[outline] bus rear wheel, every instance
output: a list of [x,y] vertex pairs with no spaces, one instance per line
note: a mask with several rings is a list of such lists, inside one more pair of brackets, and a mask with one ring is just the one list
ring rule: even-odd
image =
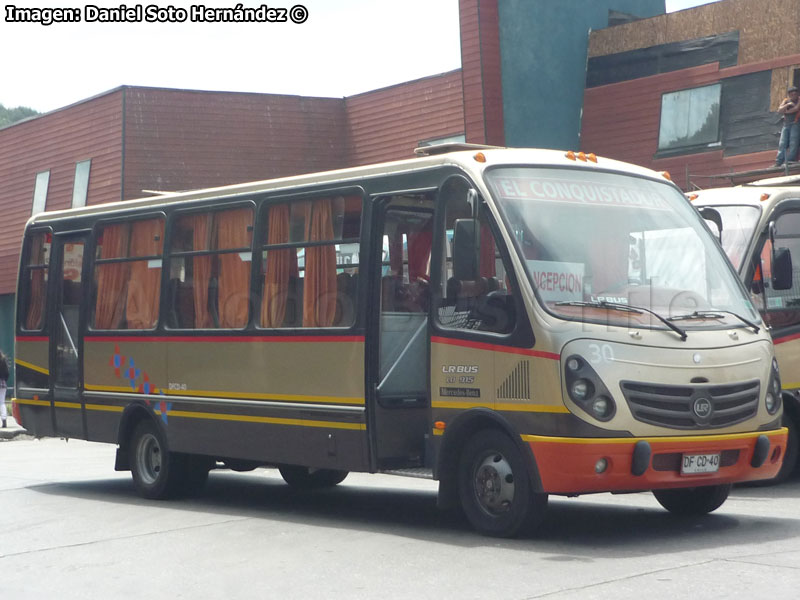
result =
[[503,432],[496,430],[485,430],[477,433],[466,443],[460,458],[458,470],[458,489],[464,513],[474,528],[482,534],[498,537],[512,537],[524,532],[531,532],[543,519],[547,504],[547,495],[533,492],[522,454],[512,440]]
[[658,502],[671,513],[684,516],[698,516],[712,512],[718,508],[726,501],[731,489],[731,484],[721,484],[723,485],[704,486],[692,488],[653,490],[653,494]]
[[143,420],[135,427],[131,440],[131,468],[134,485],[141,496],[150,499],[165,499],[175,496],[182,486],[182,473],[180,457],[168,451],[165,438],[161,430],[151,420]]
[[342,482],[348,476],[348,471],[329,469],[316,469],[308,467],[289,465],[279,467],[279,472],[286,483],[293,487],[300,489],[316,489],[332,487]]

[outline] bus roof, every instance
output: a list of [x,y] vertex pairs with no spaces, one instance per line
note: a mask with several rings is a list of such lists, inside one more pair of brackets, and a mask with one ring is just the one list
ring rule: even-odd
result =
[[764,185],[751,183],[732,187],[710,189],[693,192],[687,195],[694,205],[699,206],[728,205],[744,205],[761,206],[768,212],[780,201],[789,198],[800,198],[800,186],[777,186],[771,183]]
[[[363,166],[201,189],[177,192],[152,192],[153,196],[62,210],[38,213],[30,218],[27,225],[45,223],[65,218],[107,213],[136,208],[157,208],[180,202],[218,198],[242,198],[263,192],[289,190],[305,186],[340,184],[344,185],[359,180],[395,174],[411,173],[441,166],[458,166],[479,176],[488,166],[512,166],[579,167],[601,171],[613,171],[663,181],[665,176],[649,169],[620,161],[576,153],[555,150],[520,148],[501,148],[475,145],[473,149],[440,153],[430,150],[410,159],[380,163]],[[483,155],[480,159],[476,158],[479,153]]]

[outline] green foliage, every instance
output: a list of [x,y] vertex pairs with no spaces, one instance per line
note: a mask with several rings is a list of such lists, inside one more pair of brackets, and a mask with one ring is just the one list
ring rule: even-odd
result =
[[33,109],[26,107],[22,107],[6,108],[4,105],[0,104],[0,127],[3,127],[24,119],[40,114]]

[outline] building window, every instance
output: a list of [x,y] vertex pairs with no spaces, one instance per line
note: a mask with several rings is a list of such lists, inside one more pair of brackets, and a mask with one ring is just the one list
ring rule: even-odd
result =
[[49,184],[50,172],[49,170],[47,171],[39,172],[36,176],[32,210],[32,215],[45,211]]
[[76,163],[75,173],[73,189],[72,206],[74,208],[86,206],[88,190],[91,159]]
[[719,124],[721,84],[712,85],[664,94],[662,98],[661,116],[658,147],[659,151],[693,147],[712,144],[719,141]]

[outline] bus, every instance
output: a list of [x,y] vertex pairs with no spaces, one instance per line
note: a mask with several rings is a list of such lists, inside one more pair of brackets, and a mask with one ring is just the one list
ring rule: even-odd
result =
[[588,153],[468,146],[429,148],[408,160],[39,214],[26,224],[20,264],[16,324],[16,417],[33,434],[116,444],[115,470],[130,470],[135,488],[145,498],[167,498],[199,491],[213,468],[276,468],[289,485],[306,489],[336,486],[350,471],[430,478],[438,482],[437,506],[461,511],[481,534],[507,537],[534,530],[545,518],[548,495],[650,491],[669,512],[702,515],[721,506],[734,482],[774,478],[780,468],[788,433],[781,425],[780,378],[769,333],[709,229],[678,187],[661,174]]
[[783,379],[782,401],[784,405],[783,420],[788,432],[787,444],[783,464],[774,481],[784,481],[797,472],[798,440],[800,423],[800,176],[789,176],[766,179],[739,186],[698,191],[688,196],[707,221],[750,294],[752,301],[772,335],[776,356]]

